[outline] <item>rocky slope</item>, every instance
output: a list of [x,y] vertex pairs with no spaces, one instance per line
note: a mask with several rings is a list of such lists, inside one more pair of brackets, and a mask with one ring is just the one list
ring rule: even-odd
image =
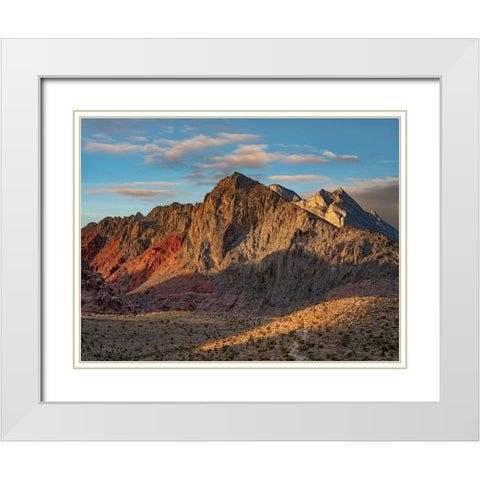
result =
[[168,266],[171,266],[177,263],[177,252],[181,249],[184,239],[183,235],[175,234],[166,237],[156,245],[148,248],[139,255],[124,263],[110,275],[106,277],[106,281],[114,285],[121,292],[128,292],[133,290],[144,283],[154,275]]
[[125,260],[129,260],[143,252],[149,247],[159,243],[166,235],[183,234],[189,229],[193,204],[184,204],[174,203],[170,205],[155,207],[146,217],[140,213],[126,217],[106,217],[98,223],[90,223],[82,229],[82,249],[84,245],[84,238],[92,239],[96,232],[101,239],[98,243],[102,247],[118,237],[117,250],[123,253]]
[[116,314],[135,313],[137,310],[133,302],[121,295],[116,295],[111,286],[104,281],[101,275],[92,271],[86,262],[82,261],[81,270],[81,305],[82,313],[111,313]]
[[[173,204],[165,207],[157,207],[145,217],[140,214],[123,218],[107,218],[96,224],[89,224],[82,230],[82,258],[94,272],[98,272],[117,295],[128,295],[128,302],[134,302],[141,311],[170,310],[201,310],[255,313],[283,314],[313,305],[326,298],[330,290],[345,291],[354,288],[361,295],[362,289],[357,286],[381,284],[395,287],[398,281],[398,244],[386,235],[366,230],[368,214],[343,191],[321,193],[326,209],[310,210],[276,191],[237,172],[219,182],[200,204],[190,205]],[[343,219],[342,228],[333,224],[334,214]],[[371,220],[369,226],[379,229],[376,220]]]
[[301,201],[301,197],[292,190],[286,188],[280,185],[276,184],[273,184],[269,186],[269,188],[278,194],[285,200],[291,202]]
[[374,232],[380,233],[398,243],[398,231],[393,227],[379,217],[375,211],[367,212],[362,209],[360,205],[341,188],[339,188],[333,192],[329,192],[322,189],[308,199],[302,199],[294,202],[299,206],[311,212],[338,227],[348,226],[352,226]]

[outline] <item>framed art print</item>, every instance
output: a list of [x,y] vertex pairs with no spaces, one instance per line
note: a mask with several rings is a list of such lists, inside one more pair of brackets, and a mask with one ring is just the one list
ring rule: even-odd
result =
[[[291,367],[295,361],[305,368],[344,363],[352,367],[367,361],[369,366],[406,366],[405,319],[400,320],[400,304],[406,305],[399,289],[400,169],[406,126],[406,112],[247,112],[88,112],[75,111],[75,130],[80,148],[74,164],[76,183],[75,214],[80,218],[73,235],[78,242],[75,251],[74,295],[79,294],[75,324],[75,367],[179,366],[198,367]],[[333,182],[341,182],[351,193],[368,198],[372,207],[365,210],[341,187],[326,189]],[[372,150],[340,155],[321,147],[338,139],[337,148],[364,148]],[[357,177],[359,173],[374,170],[372,178]],[[387,215],[390,224],[379,215]]]
[[[470,40],[7,40],[3,41],[3,263],[2,310],[3,437],[7,439],[202,440],[410,440],[478,438],[478,218],[460,207],[458,200],[478,211],[478,41]],[[139,51],[157,60],[145,63]],[[454,232],[462,231],[462,249]],[[209,52],[209,62],[199,53]]]

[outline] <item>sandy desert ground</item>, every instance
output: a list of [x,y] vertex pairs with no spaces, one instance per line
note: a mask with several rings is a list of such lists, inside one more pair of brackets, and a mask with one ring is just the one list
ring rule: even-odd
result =
[[132,315],[83,315],[82,320],[82,361],[300,361],[399,361],[399,309],[398,298],[380,297],[355,297],[326,301],[280,318],[236,315],[221,313],[174,311]]

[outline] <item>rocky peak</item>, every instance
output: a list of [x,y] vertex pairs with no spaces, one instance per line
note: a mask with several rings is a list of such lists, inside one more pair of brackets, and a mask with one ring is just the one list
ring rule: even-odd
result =
[[374,211],[366,212],[341,186],[332,192],[322,189],[310,198],[296,202],[297,205],[338,227],[351,226],[380,233],[395,241],[398,241],[398,231],[379,217]]
[[285,200],[289,202],[295,202],[301,200],[301,197],[292,190],[286,188],[278,184],[273,184],[269,186],[270,189],[279,195]]
[[236,172],[221,180],[212,191],[205,196],[204,202],[195,206],[192,216],[192,222],[185,241],[185,255],[207,270],[220,264],[229,249],[266,218],[270,217],[280,203],[285,203],[279,196],[266,186],[240,173]]
[[241,190],[246,190],[246,192],[260,183],[238,172],[234,172],[234,173],[227,177],[219,181],[210,194],[214,195],[217,194],[222,194],[228,191]]
[[358,205],[348,193],[341,187],[339,187],[334,191],[330,194],[332,199],[335,201],[340,202],[342,201],[351,203],[352,202]]
[[316,200],[321,204],[325,204],[326,206],[330,205],[333,201],[333,194],[321,188],[315,195]]

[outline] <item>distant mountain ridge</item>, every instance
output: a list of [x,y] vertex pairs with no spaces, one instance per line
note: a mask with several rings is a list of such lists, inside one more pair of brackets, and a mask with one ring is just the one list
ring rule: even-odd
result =
[[311,197],[307,199],[302,199],[295,202],[299,206],[315,214],[334,225],[338,227],[351,226],[371,231],[380,233],[397,242],[399,238],[399,234],[397,230],[382,219],[378,215],[375,211],[366,212],[343,188],[339,188],[332,192],[321,189]]
[[[184,205],[176,203],[163,207],[156,207],[146,216],[139,214],[121,218],[108,217],[97,223],[91,223],[82,229],[82,259],[86,268],[101,275],[108,288],[109,295],[116,295],[116,300],[128,299],[127,304],[138,311],[179,310],[201,310],[239,312],[285,313],[317,303],[326,298],[331,290],[348,292],[352,285],[382,285],[375,291],[398,294],[398,243],[379,230],[383,221],[364,211],[343,189],[331,193],[321,190],[315,202],[296,200],[295,192],[279,186],[269,187],[236,172],[219,182],[201,203]],[[98,274],[93,282],[82,284],[82,290],[98,283]]]

